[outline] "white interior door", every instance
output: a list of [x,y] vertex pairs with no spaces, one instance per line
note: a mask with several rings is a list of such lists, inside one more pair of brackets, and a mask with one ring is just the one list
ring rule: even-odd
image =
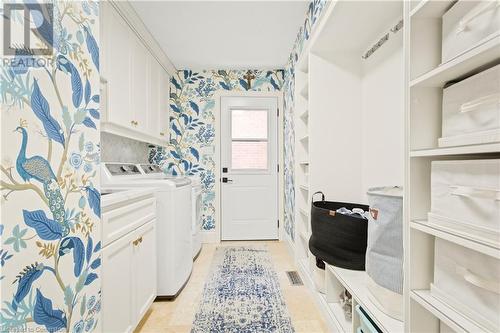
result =
[[273,97],[221,97],[221,192],[222,240],[245,240],[278,239],[278,180],[277,121],[278,117],[277,98]]

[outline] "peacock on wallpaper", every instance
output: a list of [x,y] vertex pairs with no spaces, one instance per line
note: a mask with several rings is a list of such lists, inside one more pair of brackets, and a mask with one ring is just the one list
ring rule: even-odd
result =
[[[98,44],[99,26],[98,1],[56,1],[51,3],[53,11],[53,30],[39,26],[35,34],[53,46],[53,53],[45,65],[35,67],[13,66],[2,66],[0,82],[1,90],[1,178],[0,273],[1,293],[0,332],[42,331],[91,332],[98,326],[101,305],[100,292],[100,199],[98,166],[100,157],[99,144],[99,49]],[[31,10],[43,12],[39,4],[31,0],[26,6]],[[10,20],[23,20],[13,15]],[[23,58],[18,54],[14,60]]]

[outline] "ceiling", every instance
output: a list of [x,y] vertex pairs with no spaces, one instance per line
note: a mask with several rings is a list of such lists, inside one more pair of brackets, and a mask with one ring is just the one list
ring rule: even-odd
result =
[[131,1],[132,5],[171,61],[177,69],[267,69],[284,68],[299,29],[304,21],[309,1],[296,1]]

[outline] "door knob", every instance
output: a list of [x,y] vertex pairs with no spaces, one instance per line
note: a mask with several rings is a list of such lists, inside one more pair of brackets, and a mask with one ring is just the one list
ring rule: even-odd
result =
[[223,177],[222,180],[223,183],[231,183],[234,181],[231,179],[226,178],[228,177]]

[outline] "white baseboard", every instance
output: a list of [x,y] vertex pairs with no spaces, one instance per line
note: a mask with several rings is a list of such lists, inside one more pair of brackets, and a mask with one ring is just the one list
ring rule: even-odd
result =
[[220,241],[216,231],[212,230],[213,231],[203,231],[201,232],[202,236],[202,243],[219,243]]
[[294,261],[294,262],[296,261],[295,254],[295,245],[293,241],[291,240],[290,236],[286,233],[285,233],[283,238],[287,248],[288,252],[290,256]]

